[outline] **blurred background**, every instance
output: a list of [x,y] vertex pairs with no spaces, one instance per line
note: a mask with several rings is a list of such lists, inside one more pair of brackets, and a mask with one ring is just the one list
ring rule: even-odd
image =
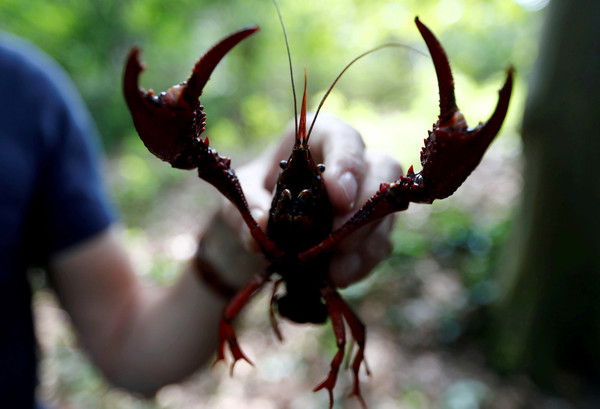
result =
[[[490,116],[509,63],[517,69],[514,94],[505,124],[480,166],[454,196],[431,206],[415,205],[398,217],[393,253],[368,279],[342,292],[368,326],[367,360],[373,376],[362,374],[364,395],[371,408],[574,408],[587,385],[575,376],[560,377],[560,381],[539,382],[531,367],[520,365],[526,342],[509,344],[487,324],[495,322],[506,264],[515,257],[508,246],[521,200],[524,168],[520,130],[529,80],[538,51],[548,0],[381,0],[281,1],[298,83],[304,66],[308,74],[309,109],[314,109],[331,82],[349,61],[367,49],[393,40],[427,52],[413,21],[416,15],[435,32],[446,50],[454,70],[458,104],[472,127]],[[179,272],[183,261],[193,253],[196,234],[203,218],[221,200],[216,191],[189,172],[175,171],[148,153],[135,133],[121,93],[122,70],[129,48],[139,44],[147,69],[141,76],[141,86],[161,91],[187,78],[196,59],[220,38],[244,26],[257,23],[262,30],[229,53],[212,76],[203,94],[211,143],[222,155],[231,156],[234,168],[250,160],[278,137],[294,115],[284,40],[274,6],[270,0],[95,0],[0,0],[0,29],[25,37],[56,59],[72,77],[99,127],[106,156],[106,177],[126,230],[127,243],[139,271],[150,281],[169,284]],[[240,340],[256,367],[237,366],[233,379],[224,366],[198,373],[186,383],[163,388],[154,400],[143,400],[110,387],[80,351],[70,325],[42,280],[38,280],[35,301],[42,358],[41,396],[57,408],[300,408],[327,407],[327,393],[311,393],[318,380],[325,376],[336,347],[330,327],[283,325],[285,343],[279,344],[269,330],[267,294],[256,297],[238,321]],[[438,113],[437,85],[431,59],[409,49],[385,49],[358,62],[341,80],[322,109],[346,120],[361,132],[369,148],[389,151],[407,168],[413,163],[418,170],[420,147]],[[352,374],[345,370],[336,389],[336,408],[359,408],[358,402],[348,397]]]

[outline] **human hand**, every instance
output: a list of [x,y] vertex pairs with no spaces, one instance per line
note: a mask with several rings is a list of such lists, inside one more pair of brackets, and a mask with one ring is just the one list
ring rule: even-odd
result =
[[[332,116],[321,114],[310,138],[311,152],[316,163],[323,163],[326,169],[323,175],[328,195],[334,210],[333,229],[338,228],[352,215],[378,190],[380,183],[397,179],[402,172],[399,164],[386,154],[366,150],[360,134],[353,128],[344,122]],[[390,215],[359,230],[343,240],[337,248],[330,265],[330,279],[333,285],[343,288],[365,277],[391,251],[390,233],[394,223],[394,216]],[[294,131],[292,126],[284,135],[278,145],[248,164],[238,169],[236,173],[244,190],[250,210],[260,227],[266,232],[273,191],[280,171],[279,162],[288,159],[294,139]],[[220,211],[223,219],[238,235],[249,253],[259,254],[260,250],[236,209],[229,203]]]

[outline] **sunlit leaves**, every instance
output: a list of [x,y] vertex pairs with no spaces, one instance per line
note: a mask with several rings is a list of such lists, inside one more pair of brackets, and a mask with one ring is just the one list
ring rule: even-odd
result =
[[[246,137],[261,138],[278,132],[292,117],[290,88],[283,39],[274,8],[269,0],[246,2],[239,1],[179,0],[166,2],[157,0],[119,1],[31,0],[27,2],[7,0],[0,3],[0,16],[3,28],[31,39],[60,62],[71,74],[93,113],[107,146],[113,150],[128,135],[131,125],[122,101],[120,88],[122,64],[128,48],[135,44],[142,46],[148,69],[141,79],[145,87],[162,90],[186,78],[195,60],[211,45],[227,33],[249,24],[260,24],[261,32],[232,52],[214,74],[214,84],[208,86],[205,98],[212,103],[212,116],[229,118]],[[309,76],[309,95],[325,89],[345,64],[362,51],[387,41],[397,41],[424,49],[413,24],[414,15],[418,15],[432,27],[451,55],[454,67],[481,82],[506,66],[509,61],[517,66],[517,72],[527,71],[535,52],[535,25],[528,18],[530,2],[456,0],[391,2],[386,0],[356,0],[324,2],[313,0],[300,2],[280,1],[288,31],[297,81],[306,66]],[[403,50],[387,50],[361,61],[339,85],[335,92],[367,104],[373,112],[385,111],[397,104],[403,110],[414,91],[414,55]],[[254,104],[259,93],[266,103]],[[234,142],[239,143],[238,135],[231,134]],[[211,95],[224,97],[211,102]]]

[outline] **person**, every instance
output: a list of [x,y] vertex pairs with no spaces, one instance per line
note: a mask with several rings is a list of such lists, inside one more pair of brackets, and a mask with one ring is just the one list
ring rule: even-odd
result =
[[[178,381],[195,371],[213,355],[217,342],[217,330],[221,310],[229,300],[200,278],[193,263],[186,266],[176,283],[168,287],[152,286],[142,282],[135,274],[121,239],[119,223],[102,184],[93,123],[70,80],[54,61],[26,41],[4,33],[0,37],[0,144],[0,309],[2,328],[0,339],[0,408],[36,408],[36,348],[31,301],[32,296],[26,273],[29,266],[37,265],[45,267],[52,287],[70,317],[82,344],[93,361],[113,384],[150,396],[164,385]],[[324,115],[319,121],[311,140],[313,155],[326,166],[325,182],[336,215],[335,224],[339,225],[376,191],[380,182],[397,179],[401,171],[398,163],[386,155],[366,150],[360,135],[344,122]],[[203,232],[210,258],[223,281],[239,289],[266,265],[241,218],[232,206],[221,206]],[[344,287],[362,278],[389,252],[392,217],[360,230],[340,246],[331,264],[330,279],[337,286]],[[238,171],[250,208],[261,226],[265,228],[279,162],[289,154],[294,132],[288,131],[276,146]]]

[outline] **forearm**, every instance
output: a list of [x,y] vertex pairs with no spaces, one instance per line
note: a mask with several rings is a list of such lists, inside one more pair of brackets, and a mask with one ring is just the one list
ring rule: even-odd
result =
[[146,394],[151,394],[164,385],[178,381],[190,374],[212,357],[216,346],[218,324],[221,310],[227,301],[211,289],[199,281],[195,271],[190,267],[184,271],[176,284],[168,288],[155,288],[147,287],[140,291],[138,303],[131,310],[126,312],[130,316],[121,323],[122,327],[110,343],[110,356],[99,357],[105,364],[104,370],[112,382],[127,389]]
[[265,268],[263,257],[248,252],[242,243],[235,239],[235,233],[222,218],[222,213],[218,212],[211,220],[201,237],[201,263],[192,260],[176,284],[168,288],[146,288],[133,309],[134,313],[128,320],[128,328],[123,328],[122,337],[114,339],[119,353],[115,367],[118,371],[113,374],[114,382],[133,390],[150,393],[163,385],[177,381],[188,375],[213,356],[217,342],[218,326],[222,309],[229,300],[214,282],[222,282],[222,287],[228,288],[230,297],[253,276]]
[[[135,274],[123,247],[118,229],[112,228],[106,232],[56,257],[51,265],[52,280],[62,304],[70,315],[84,345],[95,363],[100,367],[110,381],[132,391],[151,394],[163,385],[180,380],[191,373],[209,359],[215,350],[220,316],[227,299],[203,280],[196,263],[190,262],[176,283],[168,288],[143,284]],[[202,237],[209,263],[224,282],[230,283],[235,288],[240,288],[252,275],[263,268],[262,259],[247,252],[219,215],[212,218]]]

